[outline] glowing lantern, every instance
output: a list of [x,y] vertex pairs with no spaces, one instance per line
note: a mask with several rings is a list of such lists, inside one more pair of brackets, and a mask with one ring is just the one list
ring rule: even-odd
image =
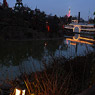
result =
[[15,91],[15,95],[25,95],[25,90],[21,90],[17,89]]
[[46,27],[49,33],[50,29],[50,26],[48,25],[46,25]]
[[48,22],[46,22],[46,27],[49,33],[50,29],[50,25],[49,27]]
[[72,43],[71,41],[70,45],[76,45],[76,43]]

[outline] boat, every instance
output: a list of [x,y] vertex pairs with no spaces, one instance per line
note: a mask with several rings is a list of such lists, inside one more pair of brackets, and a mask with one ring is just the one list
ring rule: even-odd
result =
[[64,29],[72,31],[78,33],[90,32],[94,32],[95,34],[95,24],[91,24],[81,23],[71,23],[69,24],[64,26]]

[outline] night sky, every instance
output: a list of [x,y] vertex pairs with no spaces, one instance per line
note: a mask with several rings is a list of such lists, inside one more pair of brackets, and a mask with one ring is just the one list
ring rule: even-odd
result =
[[[42,11],[43,11],[47,14],[51,14],[54,15],[56,14],[58,16],[63,16],[67,14],[70,7],[71,11],[71,15],[73,16],[77,16],[79,11],[80,11],[81,15],[81,17],[87,20],[88,20],[88,16],[92,17],[93,19],[93,13],[95,10],[95,0],[22,0],[24,4],[24,5],[28,6],[32,9],[35,9],[36,7]],[[8,3],[10,7],[13,7],[15,4],[16,0],[7,0]],[[0,0],[1,3],[3,0]]]

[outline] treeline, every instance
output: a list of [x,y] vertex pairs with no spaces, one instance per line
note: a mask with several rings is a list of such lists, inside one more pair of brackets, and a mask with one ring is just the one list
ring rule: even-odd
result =
[[[23,35],[23,37],[27,35],[28,37],[29,35],[31,39],[32,36],[31,31],[42,32],[46,32],[44,33],[50,32],[48,33],[53,33],[53,34],[58,32],[58,31],[63,29],[63,24],[66,24],[71,22],[71,16],[69,19],[67,16],[61,17],[57,17],[56,15],[52,16],[53,15],[48,15],[44,12],[42,12],[38,9],[36,8],[35,10],[31,10],[30,8],[25,6],[21,7],[14,7],[13,9],[11,8],[4,8],[1,4],[0,9],[0,27],[1,33],[0,33],[3,37],[6,33],[6,37],[4,38],[9,38],[9,36],[12,36],[13,38],[13,34],[18,36],[18,34],[21,38]],[[23,32],[17,34],[18,31],[21,31]],[[17,31],[16,33],[13,33],[13,31]]]

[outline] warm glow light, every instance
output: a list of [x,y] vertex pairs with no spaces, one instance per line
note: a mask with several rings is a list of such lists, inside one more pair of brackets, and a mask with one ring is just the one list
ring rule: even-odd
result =
[[[95,30],[95,29],[94,25],[79,25],[69,24],[69,26],[65,25],[65,28],[68,29],[73,29],[73,32],[78,32],[78,31],[75,31],[76,26],[79,30],[79,32],[80,33],[82,31],[88,31],[92,32],[90,31],[94,32]],[[67,16],[68,16],[68,15],[67,14]]]
[[80,36],[79,34],[77,39],[76,37],[75,39],[75,36],[73,36],[74,41],[75,40],[79,40]]
[[22,95],[25,95],[25,90],[22,90]]
[[70,45],[76,45],[76,43],[70,43]]
[[35,93],[31,94],[31,95],[35,95],[33,94]]
[[72,37],[74,38],[72,39],[77,40],[81,39],[91,41],[95,41],[94,39],[90,38],[80,37],[80,36],[79,34],[77,38],[75,38],[75,36]]
[[73,31],[73,33],[76,27],[79,29],[79,34],[81,30],[81,27],[78,25],[74,25]]
[[94,40],[90,38],[78,37],[81,39],[92,41],[95,41],[95,40]]
[[45,46],[47,46],[47,43],[45,41]]
[[76,40],[68,38],[65,40],[74,41],[72,42],[77,42],[87,44],[93,45],[93,43],[85,41]]
[[49,33],[50,29],[50,26],[48,25],[46,25],[46,27]]
[[[78,35],[77,39],[74,35],[73,38],[74,39],[68,38],[65,40],[69,40],[75,42],[83,43],[93,45],[95,41],[94,39],[90,38],[80,37],[80,35]],[[81,41],[81,40],[85,40],[86,41]],[[92,41],[93,42],[88,42],[88,41]],[[72,44],[71,42],[70,44]]]
[[16,91],[15,95],[20,95],[21,94],[21,90],[16,89]]
[[20,90],[16,89],[15,95],[25,95],[25,90]]

